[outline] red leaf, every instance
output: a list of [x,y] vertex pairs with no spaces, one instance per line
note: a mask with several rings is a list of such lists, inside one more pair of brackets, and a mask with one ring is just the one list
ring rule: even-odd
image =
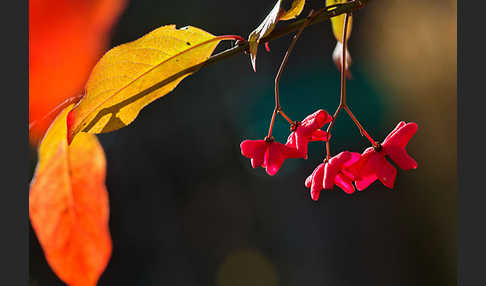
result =
[[29,124],[36,122],[30,131],[30,142],[36,144],[43,135],[53,118],[49,116],[43,120],[47,114],[66,99],[81,94],[85,83],[92,68],[107,46],[109,37],[107,35],[114,21],[125,6],[125,0],[30,0],[29,4]]

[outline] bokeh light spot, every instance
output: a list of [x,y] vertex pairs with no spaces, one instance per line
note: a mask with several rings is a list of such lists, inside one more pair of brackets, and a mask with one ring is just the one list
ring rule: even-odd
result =
[[274,266],[260,251],[252,249],[240,249],[232,252],[226,257],[218,269],[216,279],[216,286],[246,286],[250,285],[255,286],[274,286],[278,285],[278,276]]

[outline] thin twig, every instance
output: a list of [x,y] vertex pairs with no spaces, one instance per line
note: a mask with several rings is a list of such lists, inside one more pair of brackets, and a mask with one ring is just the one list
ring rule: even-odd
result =
[[281,76],[283,72],[283,70],[287,63],[290,55],[298,39],[307,25],[308,25],[312,18],[312,16],[311,18],[313,12],[312,10],[307,21],[302,24],[302,25],[298,31],[294,36],[288,48],[282,61],[276,76],[275,79],[275,107],[277,110],[277,112],[281,110],[281,107],[279,97],[279,84]]
[[271,140],[272,136],[271,138],[272,133],[275,120],[275,118],[277,113],[277,109],[275,108],[272,114],[271,120],[269,128],[268,134],[265,138],[265,140]]
[[269,131],[267,137],[271,137],[275,116],[279,112],[291,125],[295,123],[283,112],[280,104],[279,95],[279,83],[281,75],[291,53],[298,39],[302,33],[305,28],[313,18],[312,16],[313,10],[312,10],[307,18],[308,20],[304,22],[297,32],[294,36],[288,48],[280,66],[275,79],[275,106],[270,124]]
[[334,114],[333,118],[330,124],[327,129],[328,139],[326,142],[326,160],[328,161],[330,158],[329,146],[330,142],[329,137],[330,136],[332,127],[341,109],[346,107],[346,89],[345,91],[346,83],[346,77],[345,73],[346,69],[345,63],[346,55],[346,46],[347,30],[349,19],[349,13],[346,13],[344,21],[344,28],[342,38],[342,42],[343,48],[342,52],[341,73],[341,81],[340,98],[340,102],[338,107]]
[[[358,120],[351,111],[347,104],[346,99],[346,71],[347,41],[347,30],[349,14],[345,14],[344,27],[342,39],[342,47],[341,70],[341,81],[340,98],[340,102],[331,122],[327,129],[328,136],[330,136],[332,127],[341,109],[345,110],[358,128],[361,135],[366,137],[369,140],[373,147],[377,148],[378,144],[374,140],[363,127]],[[326,143],[326,160],[330,160],[329,145],[329,137]]]
[[358,128],[362,136],[364,136],[369,140],[373,147],[377,148],[378,147],[378,143],[372,138],[360,123],[358,120],[351,111],[349,107],[346,105],[345,104],[344,108],[350,117]]

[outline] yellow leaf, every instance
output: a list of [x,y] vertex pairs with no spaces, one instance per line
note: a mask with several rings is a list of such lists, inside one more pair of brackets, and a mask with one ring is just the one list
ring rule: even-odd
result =
[[192,67],[208,59],[221,40],[234,38],[230,36],[215,36],[200,29],[190,26],[176,30],[175,25],[166,25],[155,30],[135,41],[117,46],[106,53],[95,66],[86,85],[86,94],[74,109],[68,115],[68,137],[69,143],[78,132],[99,133],[114,131],[131,123],[143,107],[173,90],[179,82],[195,71],[183,72],[188,68]]
[[[337,41],[342,42],[344,27],[345,14],[340,14],[342,15],[336,16],[331,18],[332,27],[333,29],[333,33]],[[326,6],[329,6],[337,4],[342,4],[348,2],[350,2],[346,0],[326,0]],[[351,33],[352,27],[352,16],[350,15],[348,19],[348,25],[347,30],[346,39],[349,39]]]
[[294,18],[298,16],[302,11],[305,4],[305,0],[293,0],[291,8],[286,12],[282,7],[282,0],[278,0],[274,7],[263,21],[249,36],[249,48],[251,63],[255,72],[256,70],[256,59],[258,48],[259,43],[261,38],[263,38],[272,32],[276,25],[279,20],[289,20]]

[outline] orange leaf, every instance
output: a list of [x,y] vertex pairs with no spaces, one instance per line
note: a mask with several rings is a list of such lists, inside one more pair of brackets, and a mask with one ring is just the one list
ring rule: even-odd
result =
[[39,162],[30,188],[29,201],[29,210],[31,222],[49,264],[58,277],[70,286],[90,286],[95,285],[106,266],[111,255],[112,245],[108,226],[109,212],[108,194],[105,185],[105,177],[106,163],[103,150],[95,135],[84,133],[77,136],[68,147],[66,138],[67,132],[66,117],[73,104],[61,112],[48,130],[39,147]]
[[92,68],[105,49],[109,41],[108,33],[113,23],[125,6],[126,0],[30,0],[29,5],[29,124],[36,122],[30,131],[30,142],[36,144],[52,121],[53,117],[44,118],[49,112],[66,99],[80,94]]

